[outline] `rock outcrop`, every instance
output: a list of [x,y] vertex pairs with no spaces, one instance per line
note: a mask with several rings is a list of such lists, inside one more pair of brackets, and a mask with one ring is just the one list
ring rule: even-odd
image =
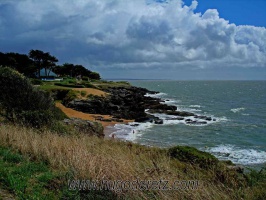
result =
[[96,136],[102,138],[104,137],[104,131],[103,126],[99,123],[86,120],[79,119],[75,118],[71,118],[69,119],[64,119],[64,123],[68,125],[72,126],[80,133],[86,134],[92,136]]
[[[93,114],[111,115],[116,118],[133,119],[137,122],[153,122],[157,124],[163,124],[163,120],[156,117],[153,114],[157,113],[162,114],[172,115],[174,117],[169,120],[183,120],[187,117],[193,117],[194,119],[186,120],[185,123],[193,125],[198,125],[207,124],[207,121],[216,121],[210,117],[204,116],[199,116],[193,113],[184,111],[177,111],[177,107],[173,105],[169,105],[164,103],[160,98],[156,98],[145,95],[148,94],[154,94],[159,93],[154,91],[150,91],[146,89],[132,86],[131,87],[111,87],[103,90],[109,94],[107,97],[94,96],[89,98],[85,100],[76,99],[69,102],[64,102],[65,106],[81,112]],[[148,109],[148,112],[145,112],[145,109]]]

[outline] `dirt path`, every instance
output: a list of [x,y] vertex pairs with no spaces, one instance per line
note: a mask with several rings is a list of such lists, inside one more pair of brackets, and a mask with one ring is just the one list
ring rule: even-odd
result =
[[[96,121],[95,119],[95,117],[103,117],[105,119],[109,119],[113,117],[109,115],[107,115],[89,114],[73,110],[73,109],[65,107],[65,106],[60,103],[57,102],[56,105],[59,108],[69,117],[84,119],[85,120]],[[124,122],[113,122],[115,121],[110,122],[106,122],[98,120],[97,121],[97,122],[101,123],[104,127],[109,126],[114,126],[115,124],[122,123],[124,124],[130,122],[134,121],[132,120],[124,120]]]

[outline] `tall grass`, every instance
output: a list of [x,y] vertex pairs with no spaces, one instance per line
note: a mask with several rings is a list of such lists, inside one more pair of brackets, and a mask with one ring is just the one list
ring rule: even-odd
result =
[[21,127],[6,125],[0,126],[0,146],[9,147],[17,150],[23,154],[28,154],[34,159],[46,162],[55,169],[60,170],[68,170],[73,172],[74,178],[80,179],[101,180],[154,180],[167,180],[171,183],[177,180],[199,180],[200,185],[197,190],[175,190],[161,191],[163,190],[143,191],[140,190],[134,191],[127,190],[123,191],[113,191],[116,195],[130,199],[237,199],[245,197],[244,185],[239,184],[237,174],[231,172],[227,172],[222,166],[218,169],[203,169],[193,165],[172,159],[168,156],[166,151],[158,148],[150,148],[134,144],[111,140],[103,140],[96,137],[80,136],[59,136],[48,131],[38,135],[34,130]]

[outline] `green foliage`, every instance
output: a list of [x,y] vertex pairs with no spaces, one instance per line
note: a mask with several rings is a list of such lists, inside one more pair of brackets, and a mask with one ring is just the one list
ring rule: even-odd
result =
[[58,173],[50,169],[47,164],[42,162],[32,161],[27,157],[22,156],[5,148],[0,147],[0,182],[2,186],[13,192],[18,199],[38,199],[42,200],[51,199],[57,199],[66,198],[74,192],[68,191],[65,178],[65,173]]
[[254,186],[261,182],[264,182],[266,185],[266,167],[263,167],[260,171],[254,170],[256,169],[248,168],[249,172],[246,177],[248,182],[249,186]]
[[34,85],[41,85],[44,83],[39,79],[32,79],[34,78],[30,79],[31,83]]
[[17,70],[18,71],[28,77],[35,77],[34,73],[37,71],[37,68],[33,63],[28,56],[24,54],[12,53],[5,53],[5,54],[0,52],[0,65],[7,66]]
[[95,72],[91,72],[89,75],[89,78],[96,80],[100,80],[101,78],[99,73]]
[[93,84],[89,83],[86,83],[84,84],[86,88],[96,88]]
[[29,53],[29,57],[33,60],[34,64],[38,67],[39,76],[40,78],[40,71],[43,67],[45,70],[45,77],[48,77],[51,70],[57,65],[54,64],[58,62],[58,59],[50,54],[49,52],[45,52],[38,50],[31,50]]
[[66,96],[69,91],[71,90],[69,89],[53,88],[49,89],[47,89],[51,94],[54,99],[57,100],[63,100]]
[[7,120],[15,122],[15,121],[31,126],[36,127],[40,127],[51,122],[54,118],[54,112],[55,108],[54,103],[49,93],[43,91],[33,86],[29,80],[18,72],[7,67],[3,67],[5,68],[0,68],[0,91],[2,91],[0,98],[0,104],[3,111],[4,116]]
[[66,125],[62,122],[58,121],[53,122],[49,127],[49,130],[60,135],[66,135],[75,134],[75,133],[72,128]]
[[24,125],[36,128],[39,128],[52,123],[54,119],[54,116],[52,112],[48,110],[44,110],[40,112],[39,110],[34,111],[30,110],[31,111],[22,111],[19,115],[19,122],[20,122]]
[[67,84],[60,83],[56,83],[53,85],[65,87],[76,88],[85,88],[85,86],[83,85]]
[[84,97],[85,97],[87,93],[85,92],[87,91],[81,91],[81,96]]
[[174,158],[184,162],[188,162],[192,164],[196,164],[200,166],[198,167],[209,169],[207,168],[212,168],[212,167],[217,165],[219,160],[212,155],[208,153],[201,151],[200,151],[193,147],[185,146],[177,146],[168,149],[168,155],[172,158]]
[[56,107],[55,107],[53,111],[54,118],[57,120],[63,120],[69,117],[67,117],[67,116],[60,108]]
[[85,76],[83,76],[82,79],[84,81],[89,81],[89,77]]
[[65,98],[63,100],[63,104],[66,104],[72,101],[77,98],[77,92],[73,91],[75,90],[70,90],[67,94]]

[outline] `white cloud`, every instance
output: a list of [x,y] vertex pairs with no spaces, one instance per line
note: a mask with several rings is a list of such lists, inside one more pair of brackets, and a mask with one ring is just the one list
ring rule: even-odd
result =
[[6,46],[13,42],[14,44],[29,45],[29,49],[38,47],[42,50],[42,45],[49,50],[58,54],[62,57],[67,58],[73,62],[83,62],[83,64],[122,67],[146,67],[153,66],[179,67],[184,66],[205,68],[219,65],[252,67],[253,66],[266,67],[266,29],[262,27],[246,26],[237,26],[219,17],[218,10],[210,9],[202,14],[194,12],[199,2],[195,1],[189,6],[185,6],[181,0],[170,0],[166,3],[159,3],[142,0],[111,0],[107,1],[103,0],[48,0],[44,1],[34,0],[22,0],[18,1],[5,1],[0,4],[0,15],[0,42]]

